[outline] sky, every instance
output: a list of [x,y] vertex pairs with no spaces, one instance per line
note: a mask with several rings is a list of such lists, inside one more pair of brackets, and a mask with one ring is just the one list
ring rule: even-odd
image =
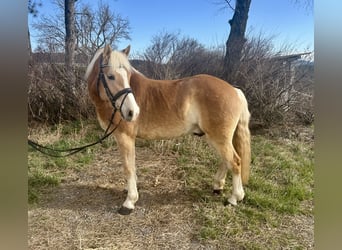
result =
[[[224,45],[228,37],[230,28],[228,21],[233,15],[233,11],[229,10],[221,10],[220,6],[214,3],[220,0],[105,0],[102,1],[112,6],[113,10],[129,20],[131,28],[131,40],[123,40],[118,43],[119,48],[125,48],[129,43],[131,46],[131,54],[143,52],[151,43],[152,37],[164,31],[178,33],[182,36],[193,38],[208,48],[220,46]],[[252,37],[261,34],[267,37],[274,37],[275,48],[280,48],[285,45],[290,45],[295,48],[293,52],[313,51],[314,47],[314,21],[313,10],[307,10],[302,6],[294,4],[292,0],[252,0],[251,3],[247,25],[247,36]],[[50,0],[44,0],[39,8],[38,16],[43,15],[47,16],[55,14],[55,7]],[[78,0],[78,3],[88,3],[92,5],[97,5],[98,1],[84,0]],[[35,47],[35,42],[33,36],[32,41],[33,50]],[[29,26],[32,20],[29,15]],[[34,36],[34,31],[29,32]]]

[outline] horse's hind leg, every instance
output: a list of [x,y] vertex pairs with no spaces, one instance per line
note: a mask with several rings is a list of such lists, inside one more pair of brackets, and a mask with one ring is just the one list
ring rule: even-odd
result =
[[118,213],[125,215],[130,214],[133,210],[135,206],[136,201],[138,200],[137,181],[135,162],[135,139],[131,137],[124,134],[120,134],[115,136],[120,152],[123,161],[124,173],[127,183],[127,190],[128,192],[127,197],[121,208],[119,209]]
[[237,205],[237,201],[241,201],[244,197],[245,193],[243,189],[241,174],[241,160],[233,147],[233,161],[229,163],[229,168],[232,172],[232,194],[230,198],[228,198],[229,203],[233,205]]
[[214,177],[214,182],[213,186],[214,190],[214,193],[219,193],[223,190],[225,182],[226,174],[229,169],[232,173],[232,194],[228,200],[232,205],[237,205],[237,201],[241,201],[244,197],[245,194],[243,189],[241,177],[241,160],[233,147],[232,143],[216,143],[211,140],[211,143],[216,149],[220,155],[223,161]]

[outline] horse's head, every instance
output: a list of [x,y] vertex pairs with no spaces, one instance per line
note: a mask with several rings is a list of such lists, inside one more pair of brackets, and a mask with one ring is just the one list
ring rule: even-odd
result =
[[130,50],[130,46],[121,51],[113,51],[109,44],[98,50],[88,67],[85,75],[86,79],[90,78],[91,72],[98,72],[96,80],[96,89],[98,97],[103,101],[109,101],[115,110],[119,110],[123,118],[128,121],[134,121],[137,117],[139,113],[139,108],[130,87],[130,77],[132,68],[127,57]]

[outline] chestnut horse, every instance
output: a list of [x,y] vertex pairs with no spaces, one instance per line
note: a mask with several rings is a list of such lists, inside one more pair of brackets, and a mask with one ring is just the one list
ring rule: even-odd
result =
[[214,192],[219,193],[223,190],[227,171],[232,170],[232,194],[228,200],[231,204],[235,205],[244,198],[245,193],[242,185],[247,183],[249,176],[250,162],[251,156],[249,123],[250,115],[246,99],[242,91],[222,80],[209,75],[198,75],[176,80],[154,80],[146,77],[131,66],[127,57],[130,50],[130,46],[121,51],[114,51],[107,45],[97,51],[86,70],[85,78],[88,84],[89,95],[96,109],[97,117],[103,129],[116,128],[114,134],[123,162],[124,172],[127,182],[127,198],[119,210],[119,214],[129,214],[133,210],[138,199],[136,168],[135,163],[135,138],[154,139],[164,139],[178,137],[186,134],[203,135],[209,143],[215,148],[222,159],[222,163],[214,177],[213,188]]

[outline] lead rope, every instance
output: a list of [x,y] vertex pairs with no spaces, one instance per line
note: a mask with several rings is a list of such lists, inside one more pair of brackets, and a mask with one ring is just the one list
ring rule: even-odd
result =
[[[119,126],[121,124],[122,118],[120,120],[116,126],[108,133],[108,132],[110,128],[113,123],[113,119],[115,114],[117,110],[114,110],[109,121],[109,124],[105,131],[103,136],[97,141],[83,146],[67,149],[57,149],[44,146],[37,143],[29,139],[28,140],[28,144],[35,149],[40,152],[46,155],[53,157],[64,157],[72,155],[77,153],[87,148],[95,145],[100,143],[112,134]],[[67,154],[62,154],[65,153]]]

